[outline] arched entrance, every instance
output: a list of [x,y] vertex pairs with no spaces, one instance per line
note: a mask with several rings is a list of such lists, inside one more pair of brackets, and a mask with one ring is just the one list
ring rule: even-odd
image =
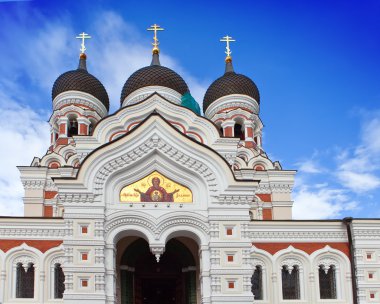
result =
[[143,238],[134,238],[134,240],[127,240],[127,245],[120,244],[117,248],[121,251],[119,258],[119,298],[121,304],[193,304],[197,303],[197,265],[194,256],[197,246],[194,241],[187,238],[180,238],[172,239],[166,244],[164,253],[161,257],[159,263],[151,252],[148,244]]

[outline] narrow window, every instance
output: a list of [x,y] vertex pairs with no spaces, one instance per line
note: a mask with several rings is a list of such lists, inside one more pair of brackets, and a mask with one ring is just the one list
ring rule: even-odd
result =
[[252,285],[251,290],[254,296],[254,299],[257,300],[263,300],[263,296],[262,277],[262,270],[261,266],[256,266],[256,267],[253,274],[251,278],[251,283]]
[[16,274],[16,298],[34,298],[34,266],[31,262],[28,267],[26,271],[21,263],[17,263]]
[[298,266],[294,266],[291,270],[288,266],[283,266],[282,271],[282,287],[283,299],[300,299],[300,295],[299,276],[299,271]]
[[330,266],[330,268],[326,271],[325,267],[321,265],[319,267],[319,279],[320,295],[320,299],[337,299],[336,290],[335,266]]
[[59,299],[63,298],[63,294],[65,289],[64,280],[65,282],[65,277],[62,269],[60,264],[55,264],[54,271],[54,297],[55,299]]
[[74,118],[69,121],[68,132],[68,137],[70,137],[74,135],[78,135],[78,124],[76,119]]
[[239,138],[243,140],[245,139],[244,132],[242,130],[242,125],[238,124],[235,124],[234,127],[234,138]]

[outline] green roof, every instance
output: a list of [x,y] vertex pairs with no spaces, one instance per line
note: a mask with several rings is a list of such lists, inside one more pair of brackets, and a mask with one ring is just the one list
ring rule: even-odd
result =
[[188,108],[194,112],[199,115],[201,115],[201,112],[199,104],[197,103],[190,93],[191,92],[186,92],[181,98],[181,106]]

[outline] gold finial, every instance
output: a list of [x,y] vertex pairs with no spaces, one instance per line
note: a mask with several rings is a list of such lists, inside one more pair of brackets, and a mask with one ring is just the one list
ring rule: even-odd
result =
[[92,37],[87,34],[88,33],[83,32],[76,37],[78,39],[82,39],[81,47],[80,52],[81,50],[81,54],[84,54],[86,50],[85,43],[85,39],[89,39]]
[[226,42],[226,52],[225,50],[226,56],[227,54],[225,61],[226,59],[226,63],[228,61],[232,61],[232,56],[231,58],[232,51],[230,49],[230,42],[234,42],[237,40],[235,40],[231,37],[227,35],[221,39],[219,40],[222,42]]
[[165,28],[161,28],[159,25],[155,24],[146,30],[150,31],[154,31],[154,36],[153,38],[154,42],[152,43],[153,47],[153,53],[159,54],[159,47],[158,49],[159,42],[157,36],[157,31],[163,31],[164,29]]

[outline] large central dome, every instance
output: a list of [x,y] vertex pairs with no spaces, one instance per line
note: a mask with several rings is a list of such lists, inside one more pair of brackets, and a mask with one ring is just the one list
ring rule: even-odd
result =
[[122,105],[125,99],[133,92],[144,87],[153,86],[160,86],[169,88],[177,92],[182,96],[189,91],[188,87],[186,83],[181,76],[172,70],[159,64],[158,54],[154,54],[153,57],[152,64],[149,66],[140,69],[133,73],[128,79],[125,83],[122,90],[120,101]]

